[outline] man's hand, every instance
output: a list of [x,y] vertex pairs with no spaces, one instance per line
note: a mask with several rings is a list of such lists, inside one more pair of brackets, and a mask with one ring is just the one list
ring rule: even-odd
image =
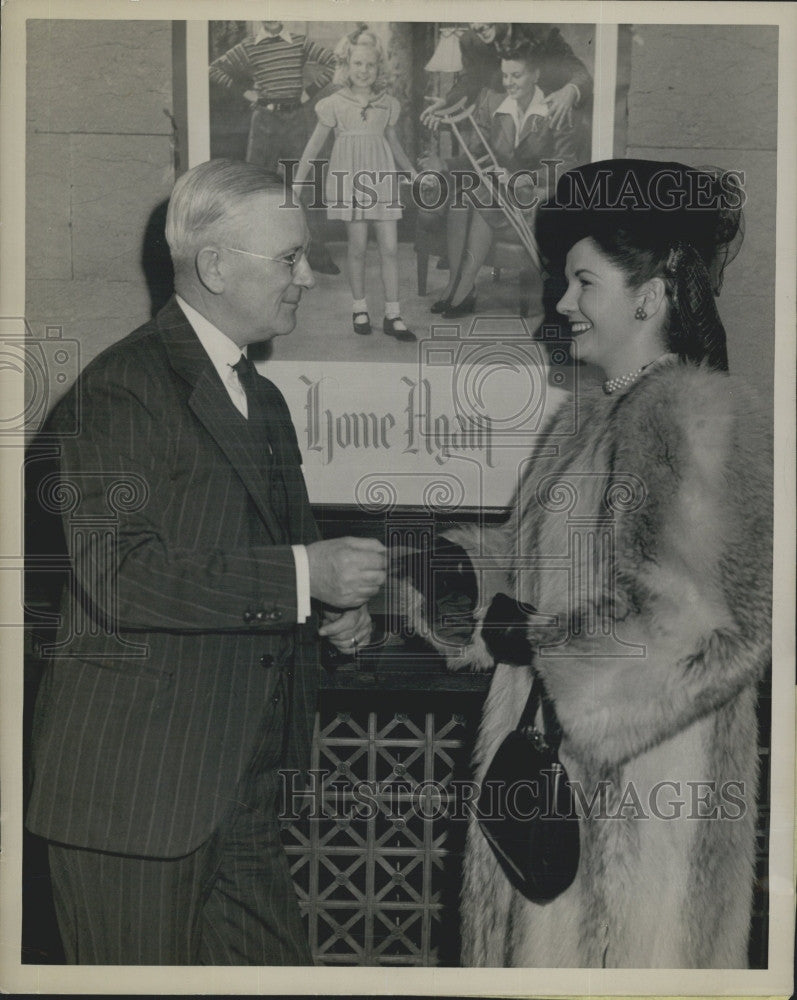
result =
[[259,98],[258,90],[250,89],[243,92],[243,97],[252,105],[256,104]]
[[384,585],[386,574],[386,551],[382,543],[375,539],[352,537],[310,543],[306,548],[309,563],[311,596],[336,608],[359,608]]
[[547,95],[545,102],[549,108],[551,124],[555,130],[572,126],[572,116],[571,111],[576,102],[578,91],[575,85],[568,83],[562,88]]
[[360,646],[367,645],[371,638],[372,620],[366,605],[352,609],[340,613],[324,610],[324,621],[319,631],[319,635],[326,638],[342,653],[351,654]]

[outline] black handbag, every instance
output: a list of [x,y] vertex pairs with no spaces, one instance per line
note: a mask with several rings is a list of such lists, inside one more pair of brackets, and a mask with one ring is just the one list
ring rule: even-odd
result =
[[[532,902],[541,903],[554,899],[571,885],[577,873],[580,853],[579,826],[568,776],[557,755],[562,734],[541,679],[535,676],[530,694],[516,729],[503,740],[486,772],[476,805],[479,826],[507,878],[516,889]],[[535,727],[535,720],[542,704],[543,733]]]

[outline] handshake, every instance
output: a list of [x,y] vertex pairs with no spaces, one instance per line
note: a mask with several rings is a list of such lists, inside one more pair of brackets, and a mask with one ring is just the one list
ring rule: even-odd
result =
[[475,624],[473,613],[478,601],[478,583],[470,558],[460,545],[441,537],[436,539],[432,549],[402,549],[400,554],[392,559],[392,574],[413,588],[420,600],[421,613],[437,639],[448,644],[466,644],[471,638]]
[[[471,560],[463,547],[443,537],[438,537],[431,552],[417,550],[403,553],[401,557],[393,560],[393,573],[407,580],[422,598],[424,614],[437,639],[449,645],[470,643],[475,625],[475,610],[479,602],[479,584]],[[494,661],[529,665],[532,659],[533,647],[527,636],[527,616],[517,602],[502,592],[493,597],[481,624],[481,637]]]
[[[396,555],[391,555],[389,569],[392,576],[409,584],[421,598],[424,616],[432,628],[437,639],[443,643],[466,645],[471,639],[475,625],[474,613],[479,599],[478,580],[469,556],[461,545],[439,536],[431,550],[403,549]],[[345,609],[359,608],[385,584],[388,571],[388,551],[377,539],[346,537],[307,545],[312,596],[332,608]],[[528,618],[517,602],[505,594],[499,592],[493,598],[482,621],[482,639],[496,662],[530,664],[534,648],[527,635]]]

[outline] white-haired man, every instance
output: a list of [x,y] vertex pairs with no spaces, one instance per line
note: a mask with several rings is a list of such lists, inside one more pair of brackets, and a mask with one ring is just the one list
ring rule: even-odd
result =
[[72,579],[64,594],[60,634],[37,699],[32,748],[33,784],[27,823],[33,832],[48,839],[56,911],[68,961],[89,964],[307,964],[311,959],[278,830],[276,803],[280,767],[306,767],[318,677],[319,609],[333,607],[320,630],[342,649],[368,640],[371,626],[365,603],[384,581],[384,549],[376,539],[319,540],[301,473],[296,435],[283,397],[246,359],[246,345],[292,332],[302,292],[315,284],[304,254],[307,232],[301,209],[281,207],[281,191],[266,189],[267,175],[258,166],[217,159],[190,170],[176,184],[167,215],[167,236],[174,261],[176,295],[154,319],[95,358],[53,414],[51,429],[60,434],[60,469],[48,497],[75,499],[62,507]]

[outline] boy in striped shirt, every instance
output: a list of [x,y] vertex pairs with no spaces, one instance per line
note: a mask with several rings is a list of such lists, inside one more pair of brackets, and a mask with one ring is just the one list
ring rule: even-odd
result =
[[[330,50],[302,35],[288,33],[281,21],[262,21],[258,34],[243,40],[214,61],[210,67],[210,81],[232,90],[241,88],[242,96],[251,103],[252,112],[246,155],[247,162],[255,163],[276,174],[282,173],[279,161],[285,159],[299,160],[316,119],[309,122],[302,100],[305,90],[310,98],[331,81],[334,70],[334,55]],[[322,273],[338,274],[339,270],[327,250],[320,227],[313,217],[314,212],[307,212],[311,243],[308,257],[311,268]],[[305,87],[305,64],[313,68],[313,84]]]

